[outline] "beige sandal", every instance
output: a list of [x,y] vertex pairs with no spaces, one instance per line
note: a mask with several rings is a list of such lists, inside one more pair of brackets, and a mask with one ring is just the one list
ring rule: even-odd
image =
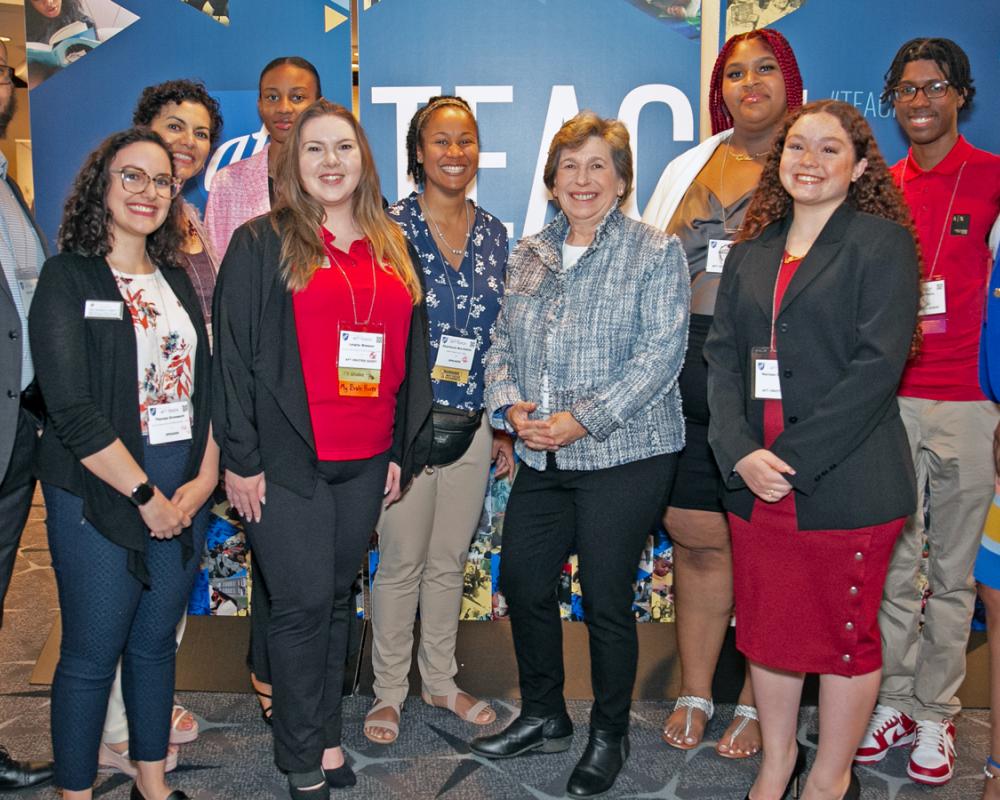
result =
[[727,750],[719,749],[723,744],[722,738],[716,745],[716,752],[723,757],[733,759],[744,759],[755,755],[759,748],[751,752],[744,752],[734,753],[732,748],[737,737],[744,731],[751,721],[758,721],[758,713],[754,706],[739,703],[734,709],[733,721],[740,720],[728,738]]
[[[478,699],[463,715],[456,710],[458,697],[463,694],[471,699],[476,700],[472,696],[457,688],[442,697],[446,700],[444,705],[435,702],[433,696],[423,689],[420,696],[425,704],[437,708],[447,709],[464,721],[481,726],[491,725],[496,719],[496,711],[485,701]],[[489,712],[487,720],[480,720],[479,716],[485,711]]]
[[[382,745],[389,745],[397,740],[399,732],[399,722],[401,715],[402,703],[393,703],[377,697],[372,707],[366,715],[363,730],[364,736],[371,742]],[[396,720],[372,719],[372,715],[386,708],[392,709],[395,714]],[[389,736],[380,738],[372,735],[369,731],[375,729],[387,731]]]

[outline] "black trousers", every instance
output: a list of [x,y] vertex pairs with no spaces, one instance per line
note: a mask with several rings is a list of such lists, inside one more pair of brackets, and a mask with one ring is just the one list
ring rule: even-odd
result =
[[0,476],[0,627],[3,621],[3,604],[10,582],[22,533],[29,514],[35,485],[32,468],[37,439],[38,424],[33,416],[23,408],[19,411],[17,432],[6,472]]
[[341,745],[341,702],[345,660],[354,609],[351,589],[379,516],[388,466],[388,452],[368,459],[337,462],[320,462],[320,479],[312,498],[304,498],[270,481],[267,485],[266,503],[260,523],[248,523],[248,536],[270,594],[270,617],[266,640],[269,654],[274,701],[273,726],[276,765],[284,771],[301,773],[319,769],[324,749]]
[[667,454],[602,470],[580,471],[554,469],[551,458],[545,472],[520,465],[509,499],[504,522],[501,564],[501,587],[509,606],[524,715],[549,716],[565,712],[562,640],[557,591],[562,566],[572,549],[577,551],[585,621],[588,627],[594,700],[590,727],[615,733],[627,732],[638,647],[632,603],[639,558],[650,531],[660,517],[676,463],[676,454]]

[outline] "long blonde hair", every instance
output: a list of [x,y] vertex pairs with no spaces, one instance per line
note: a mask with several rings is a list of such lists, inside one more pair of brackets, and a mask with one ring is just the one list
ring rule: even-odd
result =
[[422,284],[408,253],[406,240],[399,226],[390,219],[383,208],[380,184],[369,143],[360,125],[348,109],[321,98],[304,110],[298,117],[282,150],[275,179],[276,202],[270,213],[272,226],[282,239],[281,256],[281,273],[287,287],[293,291],[301,291],[307,287],[312,276],[326,258],[319,230],[325,216],[321,204],[303,190],[299,161],[302,131],[306,123],[313,119],[328,115],[340,118],[350,125],[357,140],[361,157],[361,177],[352,197],[352,211],[355,223],[371,244],[376,262],[386,271],[396,275],[406,287],[415,305],[422,298]]

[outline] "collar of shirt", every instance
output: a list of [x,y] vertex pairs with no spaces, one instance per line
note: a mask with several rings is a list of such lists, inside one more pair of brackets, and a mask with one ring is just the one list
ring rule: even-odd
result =
[[908,150],[907,161],[905,168],[905,174],[907,182],[927,173],[934,173],[943,175],[956,173],[967,160],[972,153],[974,149],[960,133],[958,139],[944,159],[932,168],[928,170],[922,169],[914,157],[912,147]]
[[0,151],[0,180],[6,180],[9,166],[8,161],[5,155]]

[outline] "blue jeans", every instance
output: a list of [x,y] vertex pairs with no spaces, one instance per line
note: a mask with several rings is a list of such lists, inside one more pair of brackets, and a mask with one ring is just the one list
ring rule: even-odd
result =
[[[52,689],[51,721],[57,785],[76,792],[90,788],[96,778],[98,753],[109,694],[118,660],[122,658],[124,700],[129,723],[129,750],[131,758],[142,761],[158,761],[166,757],[173,700],[176,644],[174,631],[185,609],[202,552],[208,519],[207,507],[200,511],[194,524],[194,555],[183,564],[180,541],[150,538],[146,558],[152,584],[148,590],[127,570],[128,550],[111,542],[83,517],[83,499],[58,487],[43,483],[49,544],[58,590],[62,619],[62,643]],[[145,447],[144,469],[152,481],[168,499],[181,484],[190,446],[188,442]]]

